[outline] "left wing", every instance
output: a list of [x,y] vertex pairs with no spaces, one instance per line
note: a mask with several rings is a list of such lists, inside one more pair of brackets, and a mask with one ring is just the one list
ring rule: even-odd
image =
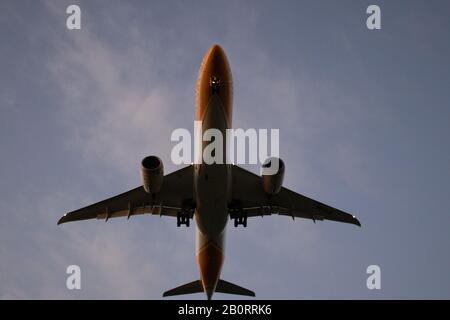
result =
[[58,225],[66,222],[90,219],[103,219],[107,220],[110,218],[135,215],[148,213],[160,215],[176,217],[181,208],[188,206],[192,203],[193,195],[193,166],[189,166],[164,176],[160,191],[153,197],[149,194],[145,192],[144,188],[141,186],[121,194],[77,210],[67,213],[58,221]]
[[262,185],[261,177],[237,166],[233,165],[232,170],[232,199],[235,204],[244,211],[247,217],[270,215],[274,213],[287,216],[311,219],[315,221],[318,220],[329,220],[353,224],[361,227],[361,225],[358,219],[352,215],[297,193],[286,188],[282,187],[279,193],[275,195],[269,195],[264,192]]

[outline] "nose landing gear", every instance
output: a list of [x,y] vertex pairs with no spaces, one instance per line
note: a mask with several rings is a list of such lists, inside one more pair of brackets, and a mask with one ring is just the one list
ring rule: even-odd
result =
[[220,83],[221,83],[219,78],[215,76],[212,76],[210,79],[210,85],[212,89],[212,92],[213,94],[218,93],[220,85]]

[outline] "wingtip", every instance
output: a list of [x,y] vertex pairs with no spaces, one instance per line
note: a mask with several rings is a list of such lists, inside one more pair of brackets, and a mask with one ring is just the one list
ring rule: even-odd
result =
[[359,220],[354,216],[353,217],[353,224],[359,227],[363,227],[362,226]]
[[58,221],[57,224],[58,226],[66,222],[66,215],[62,216]]

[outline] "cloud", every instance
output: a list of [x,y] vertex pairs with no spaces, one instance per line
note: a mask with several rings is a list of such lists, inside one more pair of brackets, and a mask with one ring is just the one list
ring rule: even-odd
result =
[[[126,224],[110,223],[102,228],[101,222],[94,228],[86,224],[57,227],[54,217],[55,212],[63,212],[72,198],[61,191],[41,199],[37,202],[16,202],[11,206],[18,212],[33,212],[33,218],[27,215],[20,219],[8,219],[7,223],[1,223],[2,241],[0,248],[2,256],[0,298],[9,299],[49,298],[53,299],[91,297],[127,298],[136,297],[159,297],[158,290],[149,290],[153,288],[162,288],[164,273],[159,263],[141,254],[143,246],[139,238],[132,235],[127,229],[141,232],[137,221]],[[78,292],[68,291],[65,286],[66,275],[65,270],[71,264],[80,265],[82,273],[82,290]],[[145,247],[151,247],[152,257],[159,259],[169,250],[165,242],[155,240],[153,246],[145,244]],[[1,207],[2,212],[8,209]],[[161,233],[154,235],[161,237]]]
[[[2,200],[1,212],[15,212],[14,216],[2,214],[1,234],[0,299],[111,297],[116,298],[160,297],[160,292],[168,278],[168,272],[176,272],[179,263],[186,260],[184,246],[176,243],[193,244],[193,239],[185,241],[186,233],[179,232],[172,236],[167,235],[169,220],[165,224],[152,217],[157,222],[147,226],[140,216],[127,223],[111,221],[103,228],[101,222],[73,224],[56,227],[57,218],[69,209],[79,207],[83,201],[99,201],[101,196],[86,193],[74,194],[67,189],[57,190],[58,185],[45,190],[41,188],[32,194],[24,194],[18,191],[9,201]],[[153,73],[144,74],[143,70],[152,70],[153,63],[147,51],[137,44],[118,54],[109,44],[88,30],[72,36],[60,31],[49,30],[47,41],[54,48],[43,62],[47,68],[47,74],[31,75],[35,77],[46,77],[48,82],[56,89],[55,99],[59,105],[57,118],[64,128],[65,146],[72,154],[77,154],[86,167],[91,166],[92,179],[104,184],[103,177],[95,173],[95,167],[104,166],[121,178],[131,181],[130,172],[139,170],[139,157],[143,157],[148,152],[161,152],[167,148],[168,141],[157,138],[162,133],[170,130],[171,106],[176,106],[180,98],[165,86],[160,86]],[[82,292],[68,291],[65,287],[66,267],[70,264],[79,264],[82,271]],[[49,23],[61,17],[61,11],[50,10]],[[170,260],[173,267],[162,268],[164,259]],[[142,255],[143,248],[149,248],[150,255]],[[175,231],[173,222],[169,230]],[[52,9],[54,3],[47,2]],[[167,242],[170,237],[175,242]],[[167,257],[167,252],[174,255]]]
[[[136,155],[142,155],[143,150],[161,151],[168,141],[154,137],[170,127],[171,106],[176,105],[177,97],[165,87],[160,86],[157,81],[150,76],[144,78],[136,69],[138,62],[143,69],[152,70],[151,59],[143,60],[144,50],[136,46],[121,54],[117,54],[101,39],[87,31],[81,37],[74,37],[73,43],[55,40],[63,44],[58,48],[56,56],[49,66],[56,83],[60,86],[62,95],[61,118],[69,131],[67,145],[80,151],[86,161],[102,162],[116,170],[127,168],[137,169]],[[133,79],[131,85],[126,79]]]

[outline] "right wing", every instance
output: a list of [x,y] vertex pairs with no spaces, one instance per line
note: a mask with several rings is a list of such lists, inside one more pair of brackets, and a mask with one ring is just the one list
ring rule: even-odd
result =
[[297,193],[286,188],[282,187],[279,193],[274,195],[269,195],[265,193],[262,186],[261,177],[240,167],[234,165],[232,168],[233,196],[232,194],[233,201],[241,207],[247,217],[270,215],[274,213],[287,216],[314,220],[329,220],[353,224],[361,227],[361,225],[358,219],[352,215]]
[[184,207],[191,205],[193,201],[193,166],[188,166],[165,176],[160,191],[152,197],[150,194],[146,193],[142,186],[136,188],[108,199],[99,202],[77,210],[67,213],[58,221],[58,225],[66,222],[90,219],[103,219],[107,220],[110,218],[121,217],[148,213],[160,215],[176,217],[178,212]]

